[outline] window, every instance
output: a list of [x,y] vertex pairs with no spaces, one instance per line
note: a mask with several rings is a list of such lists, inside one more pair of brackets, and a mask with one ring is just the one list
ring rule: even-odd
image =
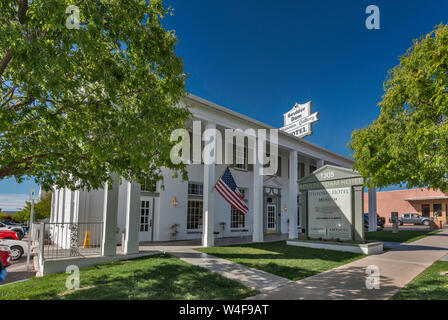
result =
[[203,196],[203,185],[199,183],[189,183],[188,188],[188,195],[199,196]]
[[[274,175],[277,176],[281,176],[282,169],[281,164],[282,160],[280,155],[278,155],[277,162],[277,170]],[[269,162],[265,164],[264,163],[263,168],[268,168],[272,166],[272,164],[273,163]],[[269,161],[273,161],[270,157],[270,153],[266,153],[266,159],[270,159]],[[289,175],[289,172],[288,173]]]
[[422,207],[422,216],[425,217],[430,217],[430,205],[428,204],[423,204]]
[[[233,229],[241,229],[246,227],[246,223],[245,214],[242,213],[238,210],[231,206],[231,218],[230,216],[231,223],[230,228]],[[247,189],[239,189],[242,194],[243,198],[247,205],[248,201],[247,194],[248,194]]]
[[202,199],[203,195],[203,185],[200,183],[188,183],[188,193],[187,216],[187,230],[201,230],[203,222],[203,203]]
[[202,228],[203,206],[203,202],[200,200],[188,200],[187,217],[187,229],[190,230],[201,230]]
[[150,181],[147,179],[145,179],[145,181],[141,186],[141,191],[144,192],[149,192],[153,193],[156,192],[156,182],[154,181]]
[[141,200],[140,215],[140,232],[146,232],[149,230],[150,222],[149,224],[150,212],[151,208],[150,207],[150,201],[144,200],[142,202]]
[[314,165],[310,165],[310,172],[312,173],[317,170],[317,167]]
[[234,167],[238,169],[245,170],[249,169],[248,168],[248,147],[245,141],[244,142],[244,148],[237,148],[236,144],[234,144]]
[[303,178],[304,176],[305,178],[305,164],[303,162],[299,162],[299,166],[298,171],[299,179]]

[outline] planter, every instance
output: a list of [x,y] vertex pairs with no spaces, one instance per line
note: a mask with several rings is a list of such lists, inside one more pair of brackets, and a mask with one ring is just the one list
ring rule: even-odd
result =
[[377,254],[383,252],[383,242],[375,242],[362,244],[352,243],[345,243],[325,241],[314,241],[310,240],[306,241],[300,240],[291,240],[287,241],[288,246],[289,245],[311,248],[331,250],[337,251],[350,252],[362,254]]

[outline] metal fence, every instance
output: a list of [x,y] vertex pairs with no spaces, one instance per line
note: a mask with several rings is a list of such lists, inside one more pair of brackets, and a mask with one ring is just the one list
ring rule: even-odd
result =
[[101,255],[102,249],[103,222],[87,223],[75,222],[77,223],[42,223],[40,233],[40,251],[44,260],[58,259],[63,258]]

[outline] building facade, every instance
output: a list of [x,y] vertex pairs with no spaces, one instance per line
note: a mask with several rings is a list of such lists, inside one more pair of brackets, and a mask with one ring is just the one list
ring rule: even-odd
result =
[[[255,242],[262,242],[264,235],[273,233],[288,234],[290,238],[295,238],[302,231],[300,207],[300,191],[298,187],[298,180],[326,164],[348,168],[353,167],[353,160],[287,133],[278,131],[278,171],[271,175],[261,175],[262,165],[247,163],[248,156],[253,150],[247,146],[241,154],[236,153],[240,164],[230,165],[231,172],[249,207],[249,213],[245,215],[231,207],[214,189],[214,185],[227,166],[219,164],[192,164],[187,167],[189,181],[183,181],[179,178],[173,178],[170,170],[163,169],[164,179],[153,188],[141,186],[136,183],[123,181],[105,189],[89,191],[72,191],[65,189],[54,190],[51,219],[51,223],[65,223],[80,222],[85,223],[102,222],[103,255],[112,254],[117,244],[122,244],[126,253],[137,251],[139,242],[202,239],[203,246],[213,246],[215,237],[230,237],[251,236]],[[201,120],[203,130],[215,128],[222,133],[226,129],[275,129],[270,126],[198,97],[189,94],[183,101],[193,115],[193,120]],[[57,231],[57,224],[53,229],[53,240],[63,246],[63,241],[55,234],[69,231]],[[262,146],[258,140],[256,146]]]
[[[436,216],[439,221],[448,221],[448,193],[444,193],[439,190],[434,190],[423,188],[414,189],[376,192],[377,202],[377,214],[386,218],[386,224],[390,225],[391,212],[398,212],[400,216],[405,213],[416,213],[425,217],[433,218]],[[368,194],[364,194],[364,212],[367,213],[369,211],[367,197],[368,199]]]

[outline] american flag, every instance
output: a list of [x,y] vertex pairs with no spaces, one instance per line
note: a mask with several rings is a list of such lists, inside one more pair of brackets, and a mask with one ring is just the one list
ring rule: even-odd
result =
[[247,206],[244,201],[243,197],[234,180],[228,167],[225,172],[221,178],[217,182],[215,186],[216,189],[226,201],[230,203],[234,208],[244,214],[247,214],[249,210]]

